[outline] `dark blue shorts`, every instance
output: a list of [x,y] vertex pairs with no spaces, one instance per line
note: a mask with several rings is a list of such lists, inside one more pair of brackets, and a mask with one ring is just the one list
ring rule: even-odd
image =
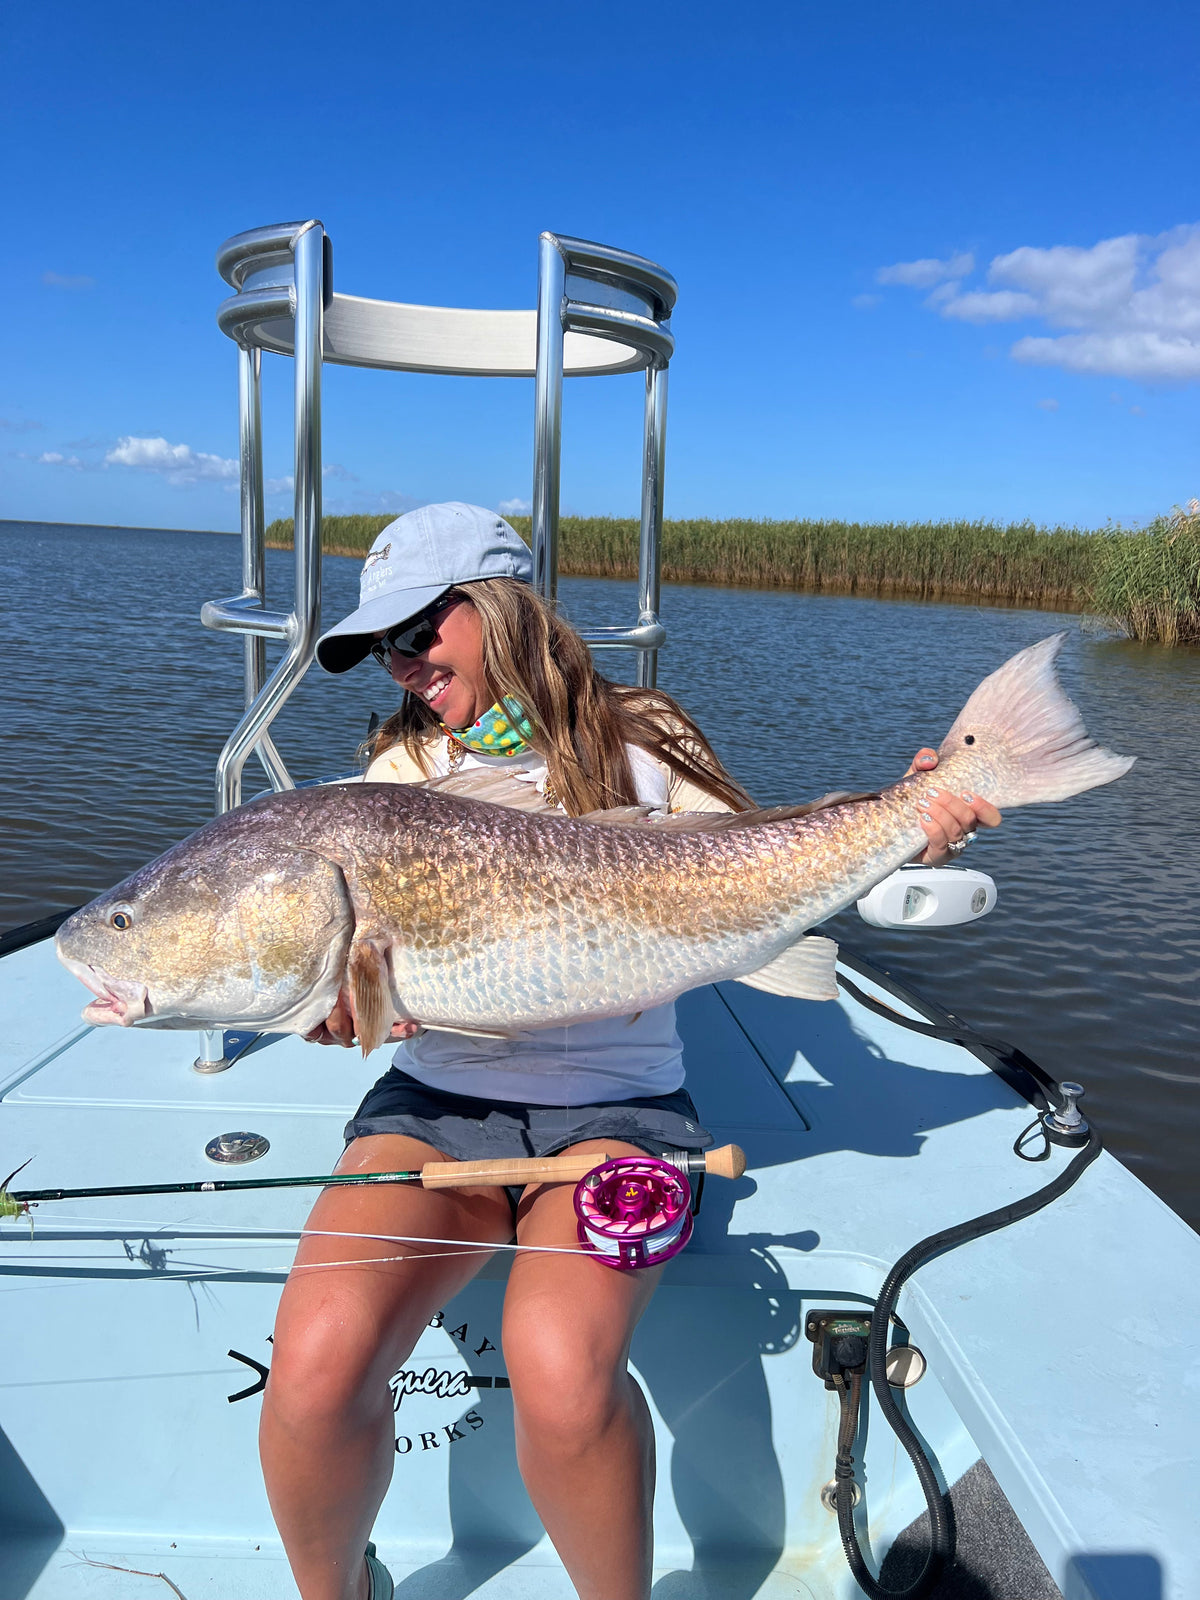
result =
[[522,1104],[457,1095],[426,1086],[393,1066],[369,1091],[343,1133],[347,1142],[359,1137],[384,1134],[406,1135],[422,1141],[458,1160],[497,1159],[552,1156],[583,1140],[608,1139],[624,1141],[657,1157],[669,1150],[707,1150],[714,1138],[701,1124],[691,1098],[684,1089],[660,1096],[567,1107]]
[[479,1162],[531,1155],[553,1155],[585,1139],[620,1139],[653,1156],[668,1150],[708,1150],[713,1136],[702,1126],[687,1090],[626,1101],[610,1101],[594,1106],[521,1106],[514,1101],[494,1101],[433,1089],[392,1066],[368,1092],[346,1127],[346,1143],[373,1133],[404,1133],[444,1151],[455,1162]]

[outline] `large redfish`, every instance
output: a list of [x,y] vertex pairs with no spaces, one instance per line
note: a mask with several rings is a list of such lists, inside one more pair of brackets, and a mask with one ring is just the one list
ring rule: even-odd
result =
[[[70,917],[57,933],[58,956],[98,997],[83,1013],[85,1020],[177,1029],[225,1026],[305,1033],[329,1014],[340,991],[347,993],[364,1053],[385,1039],[396,1017],[464,1032],[504,1034],[641,1011],[715,979],[737,979],[778,992],[824,999],[835,995],[833,941],[803,934],[859,897],[923,848],[914,801],[931,778],[914,774],[874,795],[723,817],[648,818],[635,810],[579,819],[529,813],[453,793],[457,779],[432,788],[389,784],[333,785],[271,795],[218,818]],[[980,684],[940,747],[937,786],[981,794],[1002,808],[1067,798],[1120,777],[1133,762],[1095,745],[1053,674],[1061,634],[1021,652]]]

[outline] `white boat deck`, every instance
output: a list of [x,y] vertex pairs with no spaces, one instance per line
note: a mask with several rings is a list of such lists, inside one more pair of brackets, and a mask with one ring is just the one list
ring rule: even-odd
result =
[[[809,1308],[868,1304],[893,1261],[918,1239],[1043,1186],[1071,1153],[1029,1166],[1010,1152],[1032,1109],[963,1047],[927,1039],[856,1005],[791,1002],[731,984],[695,992],[679,1003],[692,1095],[716,1136],[745,1146],[750,1171],[733,1185],[709,1179],[694,1241],[669,1267],[633,1348],[659,1433],[656,1600],[857,1596],[819,1488],[832,1476],[837,1403],[813,1374],[803,1319]],[[268,1365],[274,1307],[311,1190],[62,1203],[0,1226],[0,1282],[8,1359],[0,1383],[0,1600],[167,1594],[159,1572],[185,1596],[281,1600],[295,1594],[267,1509],[254,1449],[258,1399],[227,1400],[257,1378],[230,1350]],[[1200,1323],[1200,1238],[1107,1154],[1063,1198],[1036,1216],[925,1265],[903,1291],[898,1309],[931,1369],[907,1402],[948,1483],[983,1455],[1068,1600],[1193,1600],[1200,1591],[1200,1520],[1195,1517],[1200,1386],[1190,1331]],[[0,1167],[34,1158],[14,1187],[181,1181],[214,1176],[203,1145],[218,1132],[252,1128],[272,1141],[254,1176],[329,1171],[344,1120],[384,1062],[279,1039],[212,1077],[194,1073],[195,1035],[89,1028],[75,1020],[86,997],[43,942],[0,960]],[[397,1412],[397,1475],[375,1535],[406,1600],[571,1595],[517,1476],[498,1331],[505,1265],[494,1262],[428,1332],[408,1365],[459,1375],[452,1397],[406,1396]],[[870,1403],[865,1450],[866,1522],[875,1556],[924,1508],[911,1467]]]

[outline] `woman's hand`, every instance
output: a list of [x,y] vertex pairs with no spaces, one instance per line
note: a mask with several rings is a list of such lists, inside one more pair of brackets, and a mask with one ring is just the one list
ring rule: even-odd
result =
[[[343,990],[339,995],[332,1010],[327,1018],[304,1036],[305,1040],[326,1045],[337,1044],[347,1048],[355,1044],[355,1032],[353,1019],[347,996]],[[421,1025],[413,1020],[397,1020],[391,1028],[390,1039],[402,1040],[413,1036],[421,1031]]]
[[[1002,819],[998,809],[980,796],[969,792],[953,792],[933,784],[920,792],[917,807],[919,822],[929,841],[925,850],[914,859],[924,865],[939,866],[954,860],[962,851],[950,848],[962,841],[979,827],[993,828],[999,825]],[[917,753],[906,775],[930,773],[938,764],[938,754],[930,748],[924,748]]]

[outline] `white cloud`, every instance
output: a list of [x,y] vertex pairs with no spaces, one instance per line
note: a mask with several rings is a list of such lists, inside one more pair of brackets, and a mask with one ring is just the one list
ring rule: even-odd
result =
[[970,274],[975,266],[974,256],[968,252],[956,254],[944,261],[936,258],[926,258],[909,262],[902,262],[878,269],[875,275],[877,282],[882,285],[900,285],[917,288],[931,288],[944,280],[962,278]]
[[1033,296],[1014,291],[974,291],[963,294],[958,292],[960,285],[952,285],[955,293],[935,301],[932,295],[926,304],[935,304],[944,316],[979,323],[1014,320],[1035,314],[1039,305]]
[[40,464],[59,466],[65,466],[77,471],[86,470],[89,464],[85,462],[75,455],[68,456],[56,451],[43,452],[35,460]]
[[1058,246],[1044,249],[1025,247],[995,258],[987,271],[990,282],[1016,288],[1037,298],[1041,312],[1051,321],[1076,327],[1121,312],[1134,290],[1141,240],[1133,235],[1109,239],[1089,248]]
[[239,477],[238,461],[195,450],[184,444],[171,445],[165,438],[144,438],[125,436],[104,457],[105,465],[119,465],[162,475],[175,486],[187,486],[202,482],[235,483]]
[[961,292],[961,279],[956,278],[941,283],[931,291],[924,303],[928,306],[935,307],[954,298]]
[[93,287],[96,281],[92,276],[63,274],[48,270],[42,273],[42,283],[48,286],[74,291],[86,289]]
[[[1103,240],[1092,246],[1022,247],[994,258],[986,271],[987,287],[935,291],[926,302],[943,317],[980,324],[1039,319],[1051,332],[1026,334],[1013,345],[1010,354],[1022,363],[1095,375],[1119,376],[1144,381],[1188,382],[1200,379],[1200,224],[1188,224],[1159,235],[1129,234]],[[879,280],[921,288],[936,283],[931,270],[950,263],[918,262],[880,270]]]
[[292,494],[294,490],[294,477],[290,473],[281,477],[266,478],[264,482],[264,493],[269,496],[284,494]]
[[525,516],[531,513],[532,506],[529,500],[517,496],[500,502],[496,508],[501,516]]
[[1200,378],[1200,340],[1149,333],[1108,333],[1095,332],[1056,337],[1027,337],[1016,342],[1011,352],[1015,359],[1032,365],[1061,367],[1068,370],[1091,375],[1117,375],[1145,381],[1190,381]]
[[352,482],[359,481],[357,476],[351,472],[340,463],[331,463],[323,466],[322,473],[323,479]]

